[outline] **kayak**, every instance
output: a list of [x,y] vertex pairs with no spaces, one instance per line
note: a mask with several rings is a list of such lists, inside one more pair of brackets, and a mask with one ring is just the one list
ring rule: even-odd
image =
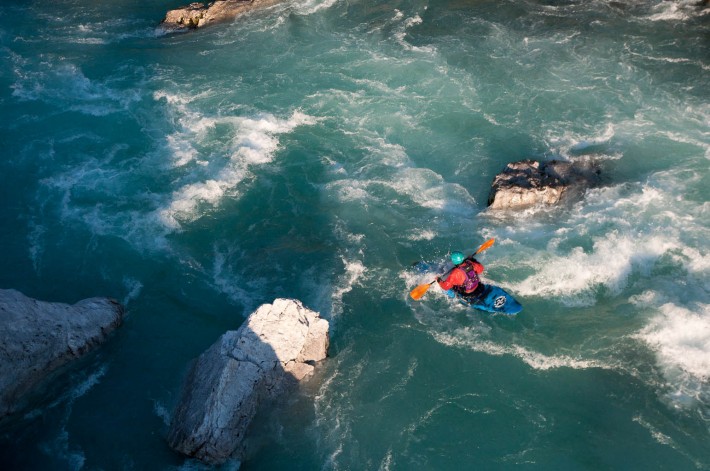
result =
[[515,315],[522,311],[522,305],[503,289],[497,286],[488,284],[483,284],[484,288],[477,295],[472,297],[468,296],[463,296],[455,292],[452,294],[463,303],[480,310],[493,313],[499,313],[507,315]]
[[[497,286],[485,283],[481,283],[483,288],[476,291],[476,295],[463,296],[452,289],[445,292],[447,296],[454,298],[466,305],[476,309],[492,313],[496,313],[508,315],[515,315],[522,311],[522,306],[519,302],[503,289]],[[417,262],[414,266],[416,271],[422,273],[426,273],[431,271],[432,266],[425,262]]]

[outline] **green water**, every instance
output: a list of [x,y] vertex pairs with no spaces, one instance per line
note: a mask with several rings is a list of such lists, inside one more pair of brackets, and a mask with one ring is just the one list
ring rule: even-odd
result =
[[[106,345],[67,369],[0,433],[0,461],[5,469],[200,469],[204,467],[170,450],[164,436],[188,363],[260,305],[279,297],[297,298],[331,322],[331,355],[297,393],[259,411],[250,433],[249,452],[240,469],[406,470],[491,469],[710,469],[710,189],[709,10],[688,1],[592,2],[495,1],[287,2],[228,24],[180,35],[161,35],[154,28],[174,2],[7,1],[0,6],[5,21],[0,28],[0,222],[0,285],[43,300],[73,303],[89,296],[113,296],[126,306],[125,322]],[[526,158],[599,161],[605,184],[560,207],[535,213],[499,214],[485,210],[490,183],[506,163]],[[437,274],[417,274],[409,267],[418,260],[443,263],[451,250],[471,252],[490,237],[497,242],[481,256],[485,281],[504,287],[525,306],[516,318],[491,316],[453,303],[434,286],[420,302],[411,301],[407,292]]]

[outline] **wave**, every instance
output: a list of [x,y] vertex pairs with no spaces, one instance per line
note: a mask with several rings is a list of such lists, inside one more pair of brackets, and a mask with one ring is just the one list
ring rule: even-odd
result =
[[[405,18],[401,11],[395,9],[395,14],[393,21],[401,22],[396,26],[393,34],[395,41],[402,46],[405,50],[425,53],[429,55],[434,55],[438,52],[435,46],[414,46],[407,41],[408,30],[413,27],[423,24],[423,20],[419,14],[415,14],[412,16]],[[428,9],[424,6],[424,10]]]
[[617,145],[613,142],[616,134],[615,125],[612,123],[604,123],[596,131],[596,135],[593,134],[595,130],[585,133],[570,131],[568,128],[560,133],[558,130],[547,130],[544,139],[550,154],[568,160],[573,160],[580,158],[580,156],[591,156],[598,160],[617,160],[622,157]]
[[[348,171],[344,164],[338,164],[338,173],[333,181],[325,185],[325,191],[342,203],[354,203],[366,209],[369,205],[388,206],[393,204],[412,205],[431,210],[450,213],[460,216],[472,216],[475,210],[476,202],[464,187],[458,184],[445,182],[442,176],[427,168],[419,168],[411,161],[404,148],[400,145],[388,143],[378,137],[362,147],[366,153],[365,158],[357,164],[358,172]],[[338,178],[341,174],[349,178]],[[349,176],[356,172],[356,178]]]
[[635,271],[648,273],[664,253],[680,248],[678,244],[659,235],[635,237],[630,234],[611,233],[603,237],[595,237],[591,251],[587,252],[582,247],[576,247],[559,255],[544,255],[525,262],[527,266],[538,267],[534,275],[520,282],[507,285],[521,296],[535,296],[553,299],[568,306],[589,306],[597,303],[598,289],[602,287],[606,288],[608,296],[619,295],[627,285],[629,279]]
[[678,0],[670,2],[660,2],[651,9],[654,13],[646,17],[652,21],[685,21],[692,18],[710,14],[710,8],[704,5],[700,5],[699,0]]
[[633,336],[648,345],[655,354],[670,389],[666,395],[675,405],[692,406],[699,403],[710,410],[710,304],[699,303],[693,310],[668,302],[656,308],[656,296],[637,298],[637,302],[643,307],[658,312],[651,318],[651,322]]
[[307,0],[303,2],[295,2],[290,5],[294,10],[295,13],[304,16],[311,15],[322,10],[330,8],[338,2],[338,0]]
[[[649,278],[653,275],[654,280],[672,282],[678,277],[662,277],[663,273],[676,265],[696,286],[710,263],[709,257],[698,250],[696,243],[707,231],[702,222],[703,207],[675,196],[684,193],[683,187],[699,184],[695,178],[684,176],[687,172],[680,167],[670,171],[658,172],[641,184],[627,183],[588,191],[583,201],[577,204],[566,221],[554,228],[547,228],[543,222],[530,221],[518,229],[519,233],[545,234],[548,239],[543,250],[538,253],[530,253],[517,264],[533,271],[533,275],[519,281],[508,281],[506,285],[522,296],[532,296],[549,298],[570,306],[594,305],[602,287],[606,296],[618,296],[636,277]],[[512,249],[513,256],[525,248]],[[673,200],[673,211],[667,205]]]
[[[122,238],[141,250],[164,250],[168,248],[166,237],[171,233],[183,230],[184,226],[216,210],[225,198],[237,198],[248,188],[244,185],[255,178],[254,168],[271,162],[279,148],[279,137],[301,126],[316,124],[317,119],[296,110],[284,119],[264,112],[248,116],[215,116],[192,109],[192,99],[157,91],[154,99],[165,102],[177,128],[155,151],[128,160],[123,157],[132,151],[127,144],[118,143],[96,155],[72,154],[73,159],[59,171],[42,179],[38,198],[41,207],[58,203],[63,221],[81,222],[97,235],[110,235]],[[44,230],[38,225],[32,235],[32,255],[36,266],[42,253],[38,244]],[[48,153],[53,154],[56,148],[68,153],[78,144],[74,142],[52,141]]]
[[15,80],[11,87],[13,91],[12,95],[22,101],[41,101],[54,106],[98,117],[129,110],[131,106],[143,99],[136,89],[122,90],[111,86],[111,79],[103,80],[92,80],[85,75],[81,68],[59,56],[48,55],[40,62],[31,62],[17,54],[11,53]]
[[363,263],[358,260],[353,260],[343,257],[341,259],[344,266],[344,272],[336,283],[332,295],[332,315],[338,316],[343,310],[343,296],[352,290],[354,286],[365,273],[366,269]]
[[[290,117],[283,119],[266,113],[252,117],[228,116],[224,117],[208,116],[189,108],[190,99],[158,91],[155,95],[156,100],[165,99],[172,109],[181,128],[167,137],[166,145],[174,167],[183,167],[191,165],[191,172],[180,179],[179,187],[173,191],[169,203],[155,212],[164,226],[172,230],[180,229],[182,224],[194,221],[203,215],[206,208],[215,207],[226,197],[239,197],[239,184],[253,176],[253,167],[270,163],[279,147],[279,135],[288,133],[300,126],[316,124],[317,119],[295,110]],[[198,146],[206,151],[198,151]]]
[[584,369],[595,368],[612,369],[612,366],[600,360],[575,358],[567,355],[545,355],[518,344],[505,345],[485,339],[480,329],[469,327],[460,327],[449,333],[445,332],[433,332],[432,336],[441,343],[449,346],[462,347],[475,351],[497,356],[509,355],[518,358],[535,370],[546,370],[566,367],[576,369]]

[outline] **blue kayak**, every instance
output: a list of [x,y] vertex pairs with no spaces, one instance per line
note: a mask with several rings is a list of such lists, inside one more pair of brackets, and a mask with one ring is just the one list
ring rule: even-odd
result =
[[[522,305],[508,293],[503,289],[494,285],[482,283],[483,288],[476,290],[475,295],[462,295],[452,290],[446,292],[447,296],[457,299],[464,304],[476,309],[488,312],[509,315],[515,315],[522,311]],[[414,265],[415,270],[421,273],[425,273],[431,271],[432,266],[425,262],[419,262]]]
[[493,313],[499,313],[507,315],[514,315],[518,313],[522,310],[522,305],[508,293],[500,287],[488,284],[483,284],[483,289],[478,291],[477,295],[471,296],[464,296],[450,290],[451,294],[447,293],[450,297],[452,294],[463,303],[468,305],[476,309]]

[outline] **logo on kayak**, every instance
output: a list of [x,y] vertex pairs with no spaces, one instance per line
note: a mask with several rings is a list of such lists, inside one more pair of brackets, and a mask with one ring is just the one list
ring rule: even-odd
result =
[[504,296],[500,296],[495,299],[493,304],[495,308],[499,309],[503,307],[505,305],[506,301],[506,297]]

